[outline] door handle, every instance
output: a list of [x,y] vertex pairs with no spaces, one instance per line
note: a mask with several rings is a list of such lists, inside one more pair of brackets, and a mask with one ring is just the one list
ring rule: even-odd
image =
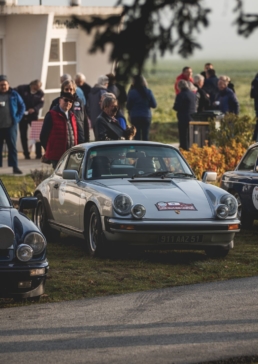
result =
[[59,187],[58,183],[57,185],[56,183],[53,187],[56,189],[60,188]]

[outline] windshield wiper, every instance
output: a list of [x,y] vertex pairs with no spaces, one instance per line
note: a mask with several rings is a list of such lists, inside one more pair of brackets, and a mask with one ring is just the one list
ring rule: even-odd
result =
[[160,177],[164,176],[164,177],[169,174],[172,174],[173,176],[173,172],[166,170],[162,170],[164,171],[158,171],[148,174],[147,173],[147,177],[157,177],[162,176]]

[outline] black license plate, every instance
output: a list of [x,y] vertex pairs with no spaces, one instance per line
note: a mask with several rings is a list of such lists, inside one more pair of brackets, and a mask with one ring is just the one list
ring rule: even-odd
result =
[[202,241],[203,236],[201,235],[189,235],[183,234],[185,235],[160,235],[158,238],[158,243],[163,244],[188,244],[201,243]]

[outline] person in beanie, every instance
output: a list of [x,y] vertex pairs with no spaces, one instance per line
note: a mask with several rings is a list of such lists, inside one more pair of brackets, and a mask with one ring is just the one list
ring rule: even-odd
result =
[[18,167],[18,162],[16,145],[17,139],[17,125],[23,117],[25,110],[25,105],[20,95],[14,90],[10,87],[6,75],[0,75],[0,167],[2,167],[2,155],[3,143],[5,139],[8,149],[8,166],[13,167],[13,174],[22,174],[22,171]]
[[40,140],[42,145],[45,150],[45,158],[51,162],[54,168],[55,168],[59,160],[65,151],[77,144],[84,142],[84,140],[80,140],[80,135],[78,132],[77,122],[74,114],[71,110],[73,103],[75,100],[75,95],[67,92],[61,92],[59,100],[59,104],[49,111],[46,115],[43,124],[40,136]]

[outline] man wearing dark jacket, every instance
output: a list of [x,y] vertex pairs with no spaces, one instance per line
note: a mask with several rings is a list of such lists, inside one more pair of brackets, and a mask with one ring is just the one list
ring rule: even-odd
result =
[[[25,104],[26,110],[19,124],[20,136],[23,149],[23,154],[24,152],[25,159],[30,159],[30,154],[28,148],[28,139],[27,137],[28,125],[31,125],[31,122],[38,120],[39,110],[43,107],[44,103],[44,93],[41,89],[42,84],[40,80],[35,80],[26,85],[21,85],[16,88],[16,90],[22,98]],[[36,157],[37,159],[41,158],[41,145],[38,140],[36,143]]]
[[224,114],[229,113],[233,113],[237,115],[239,114],[239,104],[237,99],[236,96],[232,90],[228,88],[228,82],[229,82],[227,78],[220,78],[218,82],[218,87],[219,91],[217,95],[216,100],[213,105]]
[[25,111],[25,105],[22,99],[18,93],[14,90],[10,88],[6,75],[0,75],[0,167],[2,167],[2,153],[3,143],[5,139],[8,149],[8,166],[13,167],[13,174],[22,174],[22,171],[18,167],[18,162],[16,145],[17,139],[17,125],[20,121]]
[[212,105],[216,98],[218,91],[218,78],[214,69],[208,69],[206,72],[206,77],[203,88],[208,95],[209,93],[211,104]]
[[40,140],[45,150],[45,158],[51,161],[53,168],[55,168],[59,160],[65,151],[73,146],[83,142],[83,140],[80,140],[80,135],[78,134],[77,123],[76,119],[73,113],[70,111],[75,98],[73,94],[64,92],[61,92],[61,96],[59,100],[59,105],[55,107],[46,114],[40,136]]
[[209,109],[210,104],[210,100],[209,96],[205,91],[203,88],[205,77],[200,74],[198,74],[194,76],[194,85],[197,89],[196,93],[197,103],[197,112],[202,112]]
[[179,140],[180,144],[179,147],[185,150],[189,150],[189,123],[192,119],[191,115],[196,112],[196,96],[189,88],[187,81],[183,80],[178,81],[178,86],[180,93],[176,97],[175,102],[173,108],[177,113],[178,122],[179,136]]
[[108,87],[108,83],[109,81],[107,76],[100,76],[98,80],[98,82],[91,90],[89,94],[89,105],[88,103],[89,111],[89,115],[91,122],[91,123],[93,130],[95,129],[95,125],[97,117],[98,117],[101,112],[101,108],[100,103],[101,97],[103,94],[108,92],[107,87]]

